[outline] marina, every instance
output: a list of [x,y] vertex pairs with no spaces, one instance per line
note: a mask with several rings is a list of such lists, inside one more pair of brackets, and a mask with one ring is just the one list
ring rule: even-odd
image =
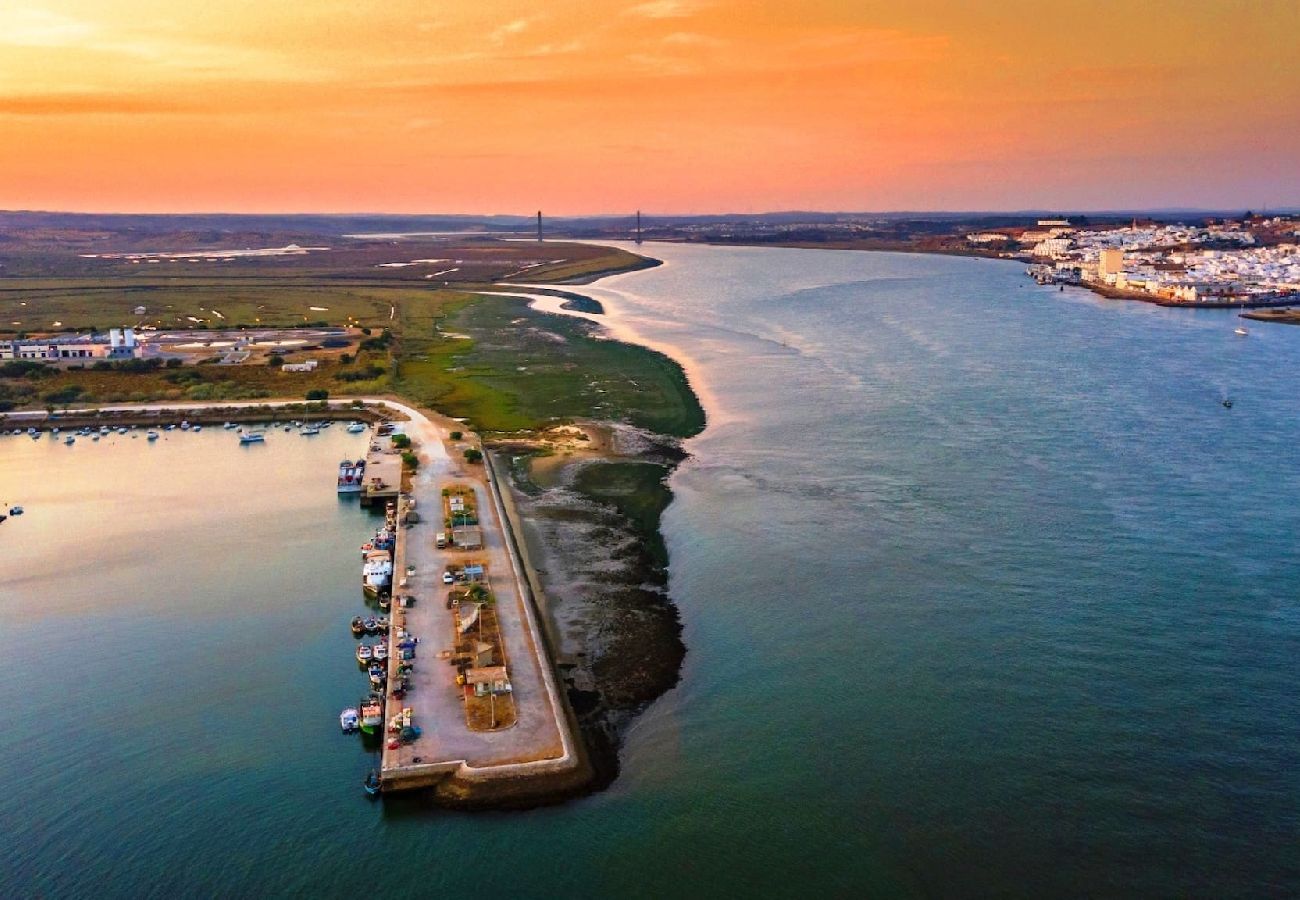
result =
[[[363,442],[364,457],[354,452],[337,465],[335,491],[341,501],[357,496],[365,507],[382,503],[382,523],[360,547],[361,595],[381,613],[345,618],[367,692],[358,706],[344,706],[336,714],[344,733],[383,734],[382,756],[365,784],[367,793],[450,787],[463,799],[490,782],[532,775],[545,793],[551,774],[565,781],[580,769],[564,705],[552,673],[519,563],[513,552],[493,486],[484,472],[453,462],[444,444],[454,423],[437,423],[398,405],[392,411],[404,421],[376,423],[371,434],[355,419],[338,432],[342,440]],[[217,435],[238,434],[238,444],[274,445],[267,437],[277,428],[324,434],[329,426],[296,420],[239,426],[232,410],[225,409]],[[455,559],[462,549],[437,539],[454,522],[459,529],[473,527],[481,559]],[[187,410],[186,418],[160,423],[161,434],[201,436],[197,410]],[[132,425],[81,429],[94,437],[132,438],[159,433]],[[420,453],[425,461],[403,492],[402,448]],[[452,510],[443,521],[421,522],[416,508]],[[38,440],[44,431],[30,425],[25,433]],[[448,594],[446,581],[458,585]]]

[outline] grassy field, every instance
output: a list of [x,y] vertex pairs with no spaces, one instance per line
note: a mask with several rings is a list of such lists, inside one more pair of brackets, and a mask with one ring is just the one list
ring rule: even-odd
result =
[[[272,326],[292,326],[307,323],[355,324],[384,327],[389,323],[390,307],[418,294],[427,294],[430,289],[413,286],[345,286],[300,282],[296,279],[244,281],[207,279],[177,282],[145,280],[88,284],[61,280],[40,282],[0,282],[0,333],[100,330],[123,324],[156,326],[161,329]],[[133,309],[144,306],[146,314],[135,315]]]
[[[341,396],[394,391],[447,414],[469,419],[480,432],[534,430],[577,418],[621,420],[670,436],[690,436],[703,428],[703,412],[678,365],[655,351],[593,336],[597,329],[587,321],[532,311],[524,300],[473,292],[516,271],[518,280],[557,283],[647,264],[643,258],[620,250],[565,243],[482,242],[464,246],[386,242],[339,249],[339,253],[230,263],[130,265],[122,261],[43,253],[26,261],[28,272],[5,256],[6,277],[0,278],[0,333],[101,330],[120,324],[151,325],[164,330],[195,328],[286,327],[307,324],[356,325],[390,337],[388,348],[371,350],[349,363],[323,357],[315,372],[289,374],[261,365],[230,366],[200,365],[135,372],[86,368],[0,375],[0,405],[33,406],[128,402],[254,399],[275,396],[296,397],[317,389]],[[436,252],[462,265],[462,276],[481,280],[442,285],[423,280],[419,269],[383,269],[380,260],[419,258]]]
[[623,420],[662,434],[683,437],[698,433],[704,425],[704,414],[680,367],[669,358],[645,348],[592,336],[596,327],[585,320],[536,312],[520,298],[478,295],[448,303],[418,321],[404,320],[396,389],[453,416],[470,418],[480,430],[506,432],[538,428],[577,418]]

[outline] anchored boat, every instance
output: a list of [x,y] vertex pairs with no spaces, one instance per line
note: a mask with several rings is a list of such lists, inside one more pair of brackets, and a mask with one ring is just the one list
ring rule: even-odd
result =
[[358,712],[355,708],[346,708],[340,714],[340,723],[341,729],[344,734],[352,734],[358,730],[360,721],[360,716]]

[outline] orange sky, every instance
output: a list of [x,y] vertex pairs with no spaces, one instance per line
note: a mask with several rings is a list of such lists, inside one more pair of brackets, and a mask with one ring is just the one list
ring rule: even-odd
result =
[[594,212],[714,212],[804,208],[858,210],[1300,205],[1300,2],[1258,0],[959,2],[836,0],[562,0],[528,3],[499,0],[203,0],[0,0],[0,208],[155,211]]

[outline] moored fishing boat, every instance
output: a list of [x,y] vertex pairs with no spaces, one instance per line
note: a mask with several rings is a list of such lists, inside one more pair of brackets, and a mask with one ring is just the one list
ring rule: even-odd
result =
[[263,432],[258,432],[247,432],[240,434],[239,439],[241,444],[248,444],[266,441],[265,440],[265,436]]
[[367,596],[377,597],[383,592],[387,592],[391,584],[393,567],[391,555],[388,551],[380,550],[373,550],[366,555],[366,560],[363,566],[363,590]]
[[381,642],[374,645],[373,650],[373,656],[376,661],[385,661],[388,657],[388,648],[386,643]]
[[376,687],[382,686],[386,676],[386,672],[385,668],[379,665],[372,665],[368,671],[369,678],[372,685]]
[[382,695],[372,692],[363,702],[360,708],[360,726],[362,731],[368,734],[375,734],[383,726],[383,704]]
[[353,618],[351,622],[351,631],[353,636],[360,637],[365,633],[365,627],[363,619],[359,616]]
[[365,464],[365,459],[355,461],[344,459],[339,466],[337,485],[337,492],[342,493],[352,493],[361,491],[364,478]]
[[340,714],[340,723],[341,729],[344,734],[351,734],[357,731],[360,723],[360,716],[357,709],[353,708],[346,708]]
[[373,650],[370,645],[362,643],[357,646],[356,653],[357,662],[363,665],[371,662],[373,658]]
[[377,632],[378,628],[376,617],[369,617],[364,620],[364,629],[366,634],[373,634]]
[[152,442],[158,440],[159,434],[157,431],[149,430],[146,435],[147,440]]
[[365,425],[360,422],[353,421],[355,422],[350,423],[347,429],[348,433],[360,433],[366,431]]
[[373,797],[379,795],[382,789],[382,783],[380,773],[375,769],[371,769],[368,773],[363,782],[363,788],[368,796]]

